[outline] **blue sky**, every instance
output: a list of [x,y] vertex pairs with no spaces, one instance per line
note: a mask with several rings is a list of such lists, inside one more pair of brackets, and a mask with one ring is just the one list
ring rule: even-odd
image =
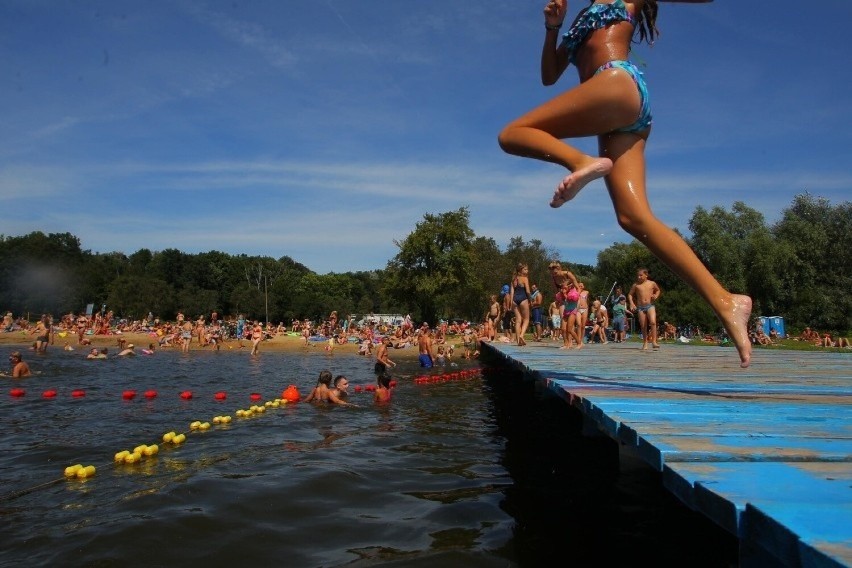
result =
[[[408,2],[386,0],[120,1],[0,0],[0,206],[3,216],[0,234],[13,237],[34,231],[74,233],[93,252],[177,249],[192,253],[212,250],[278,257],[286,255],[320,273],[380,269],[397,253],[394,241],[404,239],[425,215],[470,207],[472,229],[505,247],[511,237],[538,238],[568,261],[595,264],[598,251],[629,238],[617,225],[602,181],[589,185],[575,200],[557,211],[547,205],[563,172],[557,166],[502,154],[495,137],[505,123],[578,81],[571,68],[555,87],[541,87],[538,75],[545,1],[493,0],[486,3],[439,0]],[[727,2],[707,4],[661,4],[657,45],[635,48],[633,59],[643,65],[650,86],[655,124],[648,147],[648,190],[653,210],[668,224],[685,232],[696,205],[729,207],[740,199],[775,222],[795,195],[806,191],[839,204],[852,195],[852,67],[845,60],[852,1],[828,0],[815,7],[799,1]],[[569,20],[585,2],[569,5]],[[594,139],[577,143],[593,153]]]

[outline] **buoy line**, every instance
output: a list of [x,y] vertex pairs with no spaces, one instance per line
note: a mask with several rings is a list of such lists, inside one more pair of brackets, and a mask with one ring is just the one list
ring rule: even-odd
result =
[[[99,469],[110,466],[109,462],[98,466],[79,463],[65,467],[63,477],[52,480],[27,488],[8,493],[0,497],[0,502],[13,500],[64,481],[73,482],[84,482],[94,477]],[[153,458],[159,454],[160,448],[158,444],[142,444],[137,446],[132,450],[121,450],[114,455],[111,464],[116,468],[137,464],[147,458]],[[278,408],[292,402],[298,402],[300,397],[295,387],[289,388],[281,394],[287,398],[274,399],[266,402],[262,405],[253,405],[247,409],[240,409],[234,412],[238,418],[247,419],[262,415],[270,408]],[[211,429],[211,423],[220,426],[228,426],[232,421],[232,417],[228,415],[217,415],[210,422],[194,421],[189,424],[189,435],[195,434],[199,435]],[[176,448],[184,443],[187,439],[187,432],[181,432],[169,431],[162,436],[162,443]]]

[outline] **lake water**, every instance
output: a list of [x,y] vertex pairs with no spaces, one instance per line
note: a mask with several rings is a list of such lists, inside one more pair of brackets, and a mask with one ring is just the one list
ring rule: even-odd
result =
[[[263,353],[254,359],[243,352],[164,352],[132,359],[85,361],[80,353],[53,352],[25,357],[39,376],[7,385],[0,395],[0,515],[0,562],[4,565],[122,566],[282,565],[287,566],[541,566],[556,562],[575,566],[635,564],[725,566],[736,564],[736,540],[681,505],[661,488],[658,473],[618,453],[613,441],[580,436],[580,419],[566,404],[502,369],[487,369],[469,379],[416,385],[411,378],[422,374],[414,361],[401,363],[394,373],[399,382],[390,405],[373,405],[371,394],[349,392],[358,409],[293,403],[244,420],[234,412],[277,397],[292,383],[306,396],[322,369],[348,376],[353,386],[373,384],[372,360],[352,355]],[[160,454],[133,465],[113,466],[115,452],[154,442],[160,445]],[[77,463],[97,465],[96,477],[82,481],[62,479],[64,467]],[[231,424],[193,433],[188,424],[227,414],[233,417]],[[177,448],[160,442],[167,431],[187,432],[188,440]],[[28,391],[22,398],[9,397],[8,390],[17,386]],[[122,400],[122,392],[133,389],[139,393],[134,400]],[[141,393],[152,388],[159,396],[148,401]],[[41,398],[48,388],[58,391],[54,399]],[[225,402],[213,398],[218,390],[228,393]],[[85,389],[86,397],[72,398],[74,389]],[[479,365],[462,362],[454,371]],[[191,401],[178,395],[192,390]]]

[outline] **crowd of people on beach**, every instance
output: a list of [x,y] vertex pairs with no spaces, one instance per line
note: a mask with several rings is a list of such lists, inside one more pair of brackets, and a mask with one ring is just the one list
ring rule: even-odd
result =
[[[0,332],[18,332],[31,340],[33,352],[43,352],[59,338],[67,352],[82,347],[89,348],[86,359],[110,358],[109,347],[92,347],[92,338],[115,337],[115,357],[155,354],[157,349],[220,349],[226,343],[232,348],[250,348],[251,355],[258,355],[262,342],[284,335],[300,337],[306,347],[312,342],[321,342],[327,352],[347,343],[358,343],[358,355],[376,358],[376,376],[382,376],[395,364],[389,357],[391,350],[416,349],[421,367],[453,365],[457,347],[462,348],[461,359],[471,359],[479,357],[481,342],[500,341],[524,346],[530,333],[533,341],[562,341],[561,349],[580,349],[589,344],[621,343],[627,341],[629,331],[638,329],[643,349],[659,349],[659,337],[666,340],[726,342],[693,326],[680,327],[667,321],[658,324],[655,303],[662,293],[645,268],[637,268],[636,279],[626,295],[619,285],[606,296],[592,296],[584,283],[557,261],[549,263],[554,297],[546,309],[545,292],[529,279],[529,267],[521,262],[498,294],[492,294],[480,322],[440,320],[434,327],[423,321],[418,327],[409,315],[392,322],[367,317],[356,323],[354,316],[342,320],[334,310],[322,321],[293,319],[289,328],[283,322],[262,324],[241,314],[222,319],[216,311],[190,320],[180,311],[173,321],[162,320],[151,313],[141,320],[130,321],[117,318],[104,306],[100,312],[62,315],[56,322],[51,314],[44,314],[35,321],[5,312]],[[798,338],[782,337],[773,328],[768,335],[756,319],[748,337],[753,345],[773,345],[784,339],[795,339],[821,347],[850,348],[847,337],[816,332],[807,326]],[[17,350],[11,356],[13,377],[29,376],[30,370]],[[123,336],[129,333],[146,334],[150,339],[147,347],[139,350]]]

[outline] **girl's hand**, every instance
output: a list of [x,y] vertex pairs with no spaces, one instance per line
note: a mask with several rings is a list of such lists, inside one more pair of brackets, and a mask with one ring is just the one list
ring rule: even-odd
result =
[[565,17],[567,9],[567,0],[550,0],[544,8],[545,24],[549,26],[561,26]]

